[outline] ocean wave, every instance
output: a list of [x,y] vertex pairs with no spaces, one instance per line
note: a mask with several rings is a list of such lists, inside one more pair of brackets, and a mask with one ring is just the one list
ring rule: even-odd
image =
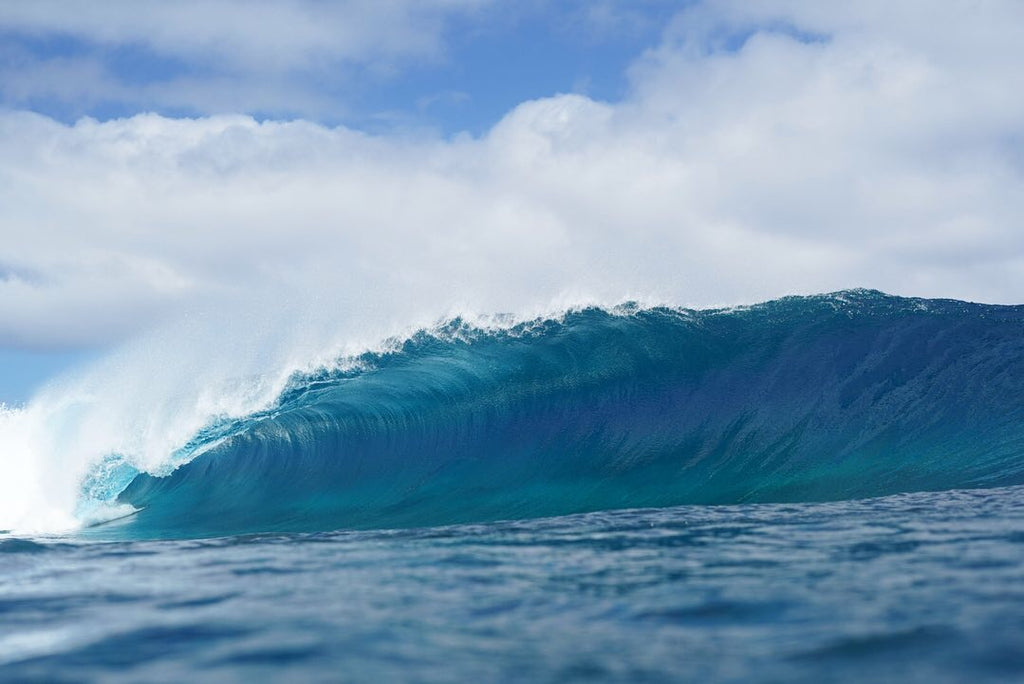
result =
[[863,498],[912,491],[1003,486],[1024,483],[1024,308],[893,297],[872,291],[858,290],[811,297],[792,297],[750,307],[701,311],[633,306],[583,309],[516,324],[480,326],[458,319],[330,367],[295,376],[267,409],[209,425],[173,456],[176,469],[155,475],[136,471],[113,456],[86,477],[84,499],[138,510],[103,532],[135,536],[186,536],[268,531],[420,526],[545,516],[596,510],[695,504],[816,501]]

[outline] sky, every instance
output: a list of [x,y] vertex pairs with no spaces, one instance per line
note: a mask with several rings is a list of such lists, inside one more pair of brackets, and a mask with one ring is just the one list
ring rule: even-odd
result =
[[1024,303],[1024,5],[1017,0],[900,0],[823,3],[813,0],[591,0],[395,0],[131,1],[17,0],[0,4],[0,402],[19,404],[51,377],[160,330],[174,329],[180,345],[224,343],[236,353],[251,353],[263,338],[312,330],[318,343],[360,340],[452,314],[550,311],[577,303],[635,301],[714,307],[860,286],[898,294],[1004,303]]

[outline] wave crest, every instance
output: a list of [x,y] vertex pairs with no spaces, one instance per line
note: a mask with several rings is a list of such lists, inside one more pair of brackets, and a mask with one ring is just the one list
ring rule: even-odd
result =
[[1012,485],[1024,480],[1024,308],[899,298],[868,290],[813,297],[793,297],[746,308],[700,311],[660,308],[585,309],[503,328],[483,329],[457,319],[433,331],[422,331],[389,351],[364,355],[339,367],[296,376],[270,409],[211,427],[188,445],[190,461],[165,477],[137,474],[117,500],[141,510],[120,528],[131,535],[182,536],[260,531],[432,525],[563,514],[602,509],[693,504],[847,499],[910,491]]

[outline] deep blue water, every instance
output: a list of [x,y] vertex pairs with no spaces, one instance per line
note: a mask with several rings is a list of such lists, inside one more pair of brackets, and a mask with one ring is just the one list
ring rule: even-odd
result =
[[166,471],[139,472],[130,454],[107,453],[83,481],[79,508],[85,517],[114,504],[136,509],[129,516],[58,538],[0,537],[0,680],[23,681],[687,681],[1024,681],[1024,307],[902,298],[860,290],[720,311],[625,307],[571,311],[560,317],[484,328],[457,319],[332,367],[294,376],[275,402],[250,416],[219,416],[168,457]]
[[1024,681],[1024,486],[1015,488],[911,494],[851,502],[684,507],[594,513],[545,519],[409,530],[277,534],[195,540],[106,542],[5,540],[0,542],[0,681],[123,681],[630,682],[699,681],[774,682],[1003,682]]

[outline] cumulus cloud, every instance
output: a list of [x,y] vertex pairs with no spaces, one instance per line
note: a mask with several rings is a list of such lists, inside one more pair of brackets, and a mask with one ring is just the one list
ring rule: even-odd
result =
[[[868,286],[899,293],[1008,302],[1024,302],[1024,93],[1017,67],[1024,56],[1018,3],[859,3],[841,8],[793,0],[764,3],[708,2],[681,13],[658,44],[633,65],[631,95],[613,104],[565,94],[520,104],[480,138],[396,138],[297,121],[259,123],[244,115],[175,120],[147,114],[103,123],[85,120],[69,126],[23,111],[0,114],[0,342],[11,346],[73,345],[116,341],[171,314],[194,310],[212,300],[249,300],[268,308],[315,302],[319,314],[355,307],[400,321],[464,310],[522,311],[560,301],[642,299],[686,305],[733,304],[789,294]],[[158,28],[119,25],[102,31],[159,35]],[[215,31],[197,36],[199,45],[216,44]]]

